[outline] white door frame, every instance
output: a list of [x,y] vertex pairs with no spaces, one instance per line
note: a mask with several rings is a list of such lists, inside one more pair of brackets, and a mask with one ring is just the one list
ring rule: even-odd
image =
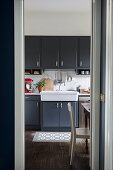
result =
[[91,114],[91,130],[91,167],[92,167],[91,170],[99,170],[99,136],[100,118],[100,61],[101,37],[101,0],[93,0],[92,3],[92,47],[91,64]]
[[15,170],[25,170],[25,137],[24,116],[24,91],[25,93],[24,88],[24,27],[23,22],[24,16],[23,14],[24,10],[24,5],[23,0],[14,0],[14,38],[15,46],[14,50],[15,54]]
[[106,9],[107,13],[106,18],[106,86],[105,93],[106,91],[105,102],[105,170],[112,170],[113,168],[113,134],[113,53],[112,49],[113,43],[113,9],[113,0],[107,0],[107,4]]
[[[14,0],[14,16],[15,26],[14,24],[15,30],[15,170],[25,170],[25,126],[24,122],[25,118],[24,113],[25,115],[24,106],[24,31],[23,16],[24,5],[23,0]],[[93,17],[93,22],[92,33],[93,37],[92,42],[92,52],[91,63],[92,64],[91,71],[91,83],[92,87],[91,94],[91,113],[92,111],[91,122],[92,129],[91,136],[91,149],[92,147],[91,154],[91,158],[92,156],[91,163],[91,170],[99,170],[99,127],[100,107],[100,37],[101,31],[100,33],[101,25],[100,27],[101,19],[101,15],[100,17],[101,11],[101,5],[100,0],[92,0]]]

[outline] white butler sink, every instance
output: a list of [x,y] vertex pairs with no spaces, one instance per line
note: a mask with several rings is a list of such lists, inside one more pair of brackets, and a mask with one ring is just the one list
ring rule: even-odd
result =
[[41,93],[41,101],[78,101],[78,95],[79,93],[75,91],[44,91],[42,92]]

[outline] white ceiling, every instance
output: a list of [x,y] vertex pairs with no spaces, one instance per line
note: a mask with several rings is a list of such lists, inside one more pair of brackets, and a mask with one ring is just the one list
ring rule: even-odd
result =
[[24,3],[25,11],[46,11],[50,12],[53,11],[58,12],[56,11],[69,12],[67,11],[72,12],[79,12],[79,11],[83,12],[87,12],[91,11],[91,4],[92,0],[24,0]]

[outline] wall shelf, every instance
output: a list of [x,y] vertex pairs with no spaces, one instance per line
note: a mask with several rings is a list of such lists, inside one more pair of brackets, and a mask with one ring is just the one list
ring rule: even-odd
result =
[[40,69],[25,69],[25,75],[42,75],[42,70]]
[[[90,75],[90,68],[78,68],[75,70],[77,75],[83,75],[84,76],[84,75]],[[85,73],[83,74],[82,71]],[[89,71],[87,72],[87,71]],[[88,73],[89,72],[89,73]]]

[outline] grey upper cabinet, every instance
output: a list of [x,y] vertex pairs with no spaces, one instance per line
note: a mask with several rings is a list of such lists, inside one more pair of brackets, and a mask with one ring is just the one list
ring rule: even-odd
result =
[[40,48],[41,44],[40,41],[40,37],[34,36],[25,36],[25,69],[35,69],[40,68],[41,65],[40,60],[40,52],[41,54],[40,50],[41,46]]
[[77,66],[81,68],[90,68],[90,37],[78,37],[78,45],[77,50],[78,48],[77,53],[77,59],[78,61],[77,64],[78,62]]
[[37,96],[26,95],[25,98],[25,124],[27,128],[25,129],[31,129],[29,128],[34,129],[40,127],[40,98],[41,97]]
[[57,102],[43,102],[43,107],[42,105],[43,109],[42,107],[43,111],[42,116],[42,127],[47,128],[51,127],[58,128],[59,126],[59,103]]
[[76,67],[76,63],[77,47],[77,38],[75,37],[61,37],[60,40],[60,56],[59,67],[62,69],[75,69]]
[[59,39],[56,37],[43,37],[42,40],[42,57],[41,55],[42,67],[44,69],[57,69],[59,66]]
[[90,67],[90,36],[83,36],[79,37],[73,36],[46,36],[42,37],[38,36],[26,36],[25,39],[25,68],[28,69],[69,69],[84,68],[89,69]]

